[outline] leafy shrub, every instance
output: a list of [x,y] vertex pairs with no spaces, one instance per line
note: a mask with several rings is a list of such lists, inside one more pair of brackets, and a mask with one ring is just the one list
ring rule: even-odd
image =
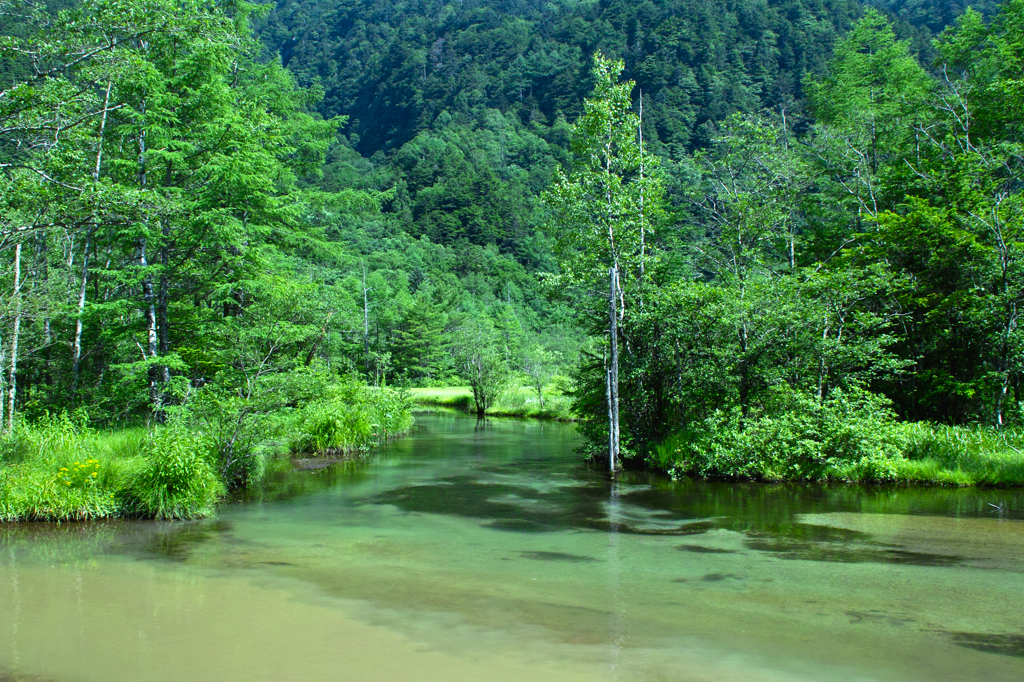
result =
[[405,393],[385,388],[369,388],[350,381],[332,387],[325,398],[311,403],[300,412],[292,437],[291,452],[352,452],[365,449],[408,431],[413,421],[408,406],[408,397]]
[[807,395],[779,389],[771,414],[750,418],[742,424],[738,413],[717,412],[695,428],[675,435],[656,450],[654,460],[677,474],[690,473],[702,476],[720,476],[769,480],[895,480],[898,475],[906,438],[884,398],[859,390],[836,391],[822,403]]

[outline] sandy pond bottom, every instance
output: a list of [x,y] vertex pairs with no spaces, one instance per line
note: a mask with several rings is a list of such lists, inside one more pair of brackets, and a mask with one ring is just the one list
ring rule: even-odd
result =
[[577,462],[575,432],[566,425],[494,420],[482,424],[459,416],[421,415],[415,436],[390,446],[370,462],[290,475],[245,503],[224,506],[218,519],[190,524],[122,523],[53,526],[0,525],[0,681],[327,680],[544,680],[788,681],[795,680],[1024,681],[1024,492],[673,483],[643,474],[627,475],[614,484]]

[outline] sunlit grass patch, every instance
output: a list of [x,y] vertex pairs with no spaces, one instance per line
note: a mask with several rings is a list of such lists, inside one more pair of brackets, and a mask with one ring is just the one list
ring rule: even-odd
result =
[[942,482],[944,478],[961,485],[1024,485],[1024,430],[1017,428],[1000,428],[981,426],[956,426],[936,425],[922,422],[904,425],[906,441],[907,475],[917,475],[917,480]]
[[410,395],[414,404],[422,406],[439,406],[465,409],[470,407],[473,403],[472,390],[467,386],[456,386],[454,387],[436,387],[414,388],[409,389]]
[[[570,407],[570,398],[553,386],[546,387],[543,392],[543,405],[535,389],[523,386],[516,386],[505,391],[487,411],[488,415],[527,417],[566,420],[572,420],[573,416]],[[414,404],[421,406],[436,406],[467,410],[472,409],[474,404],[471,387],[466,386],[446,387],[412,388],[410,392]]]

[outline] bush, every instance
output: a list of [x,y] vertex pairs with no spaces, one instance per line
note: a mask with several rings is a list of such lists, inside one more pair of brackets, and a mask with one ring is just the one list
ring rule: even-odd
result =
[[886,399],[860,390],[836,391],[825,401],[783,389],[778,390],[771,415],[751,418],[742,424],[738,413],[717,412],[695,428],[675,435],[655,450],[654,461],[676,474],[690,473],[702,476],[721,476],[775,481],[784,480],[896,480],[906,440]]
[[171,426],[157,429],[147,441],[143,460],[128,477],[127,484],[119,493],[126,515],[160,519],[194,519],[212,514],[215,503],[226,491],[208,458],[209,445],[181,427]]
[[412,423],[407,394],[386,388],[370,388],[354,383],[343,383],[333,387],[325,398],[311,403],[300,412],[293,434],[290,448],[293,453],[342,453],[359,451],[384,442],[390,438],[407,432]]

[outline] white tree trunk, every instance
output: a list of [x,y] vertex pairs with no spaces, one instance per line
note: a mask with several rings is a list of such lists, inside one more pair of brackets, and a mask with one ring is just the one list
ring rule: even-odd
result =
[[15,303],[15,313],[11,339],[10,354],[10,362],[8,375],[6,423],[6,429],[9,433],[13,428],[17,387],[17,372],[18,348],[22,310],[22,305],[20,292],[21,286],[21,256],[22,244],[15,244],[14,275],[14,286],[13,295]]
[[617,303],[618,299],[618,273],[616,267],[612,267],[609,272],[610,281],[609,302],[610,359],[608,377],[609,427],[609,471],[614,475],[616,470],[620,452],[619,412],[618,361],[617,329],[618,325]]

